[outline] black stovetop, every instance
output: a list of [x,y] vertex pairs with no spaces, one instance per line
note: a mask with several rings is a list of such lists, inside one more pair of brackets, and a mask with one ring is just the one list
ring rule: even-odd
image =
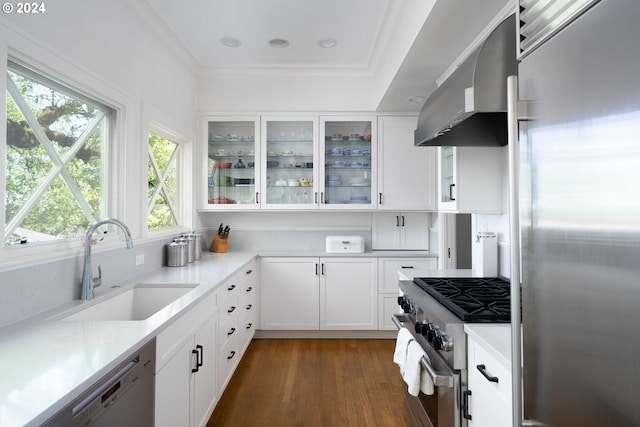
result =
[[462,320],[470,322],[492,322],[499,323],[510,322],[510,282],[499,278],[414,278],[414,283],[428,293]]

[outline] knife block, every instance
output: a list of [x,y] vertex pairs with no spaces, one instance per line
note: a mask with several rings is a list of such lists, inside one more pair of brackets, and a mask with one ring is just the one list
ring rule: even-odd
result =
[[212,252],[223,253],[227,253],[228,251],[228,238],[222,238],[217,232],[213,240],[209,250]]

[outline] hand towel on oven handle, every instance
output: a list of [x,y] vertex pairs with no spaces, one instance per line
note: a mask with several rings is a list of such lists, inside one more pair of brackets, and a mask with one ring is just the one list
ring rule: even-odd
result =
[[410,332],[406,327],[402,327],[398,332],[395,349],[394,353],[393,360],[400,368],[401,375],[405,374],[404,373],[407,358],[407,354],[409,342],[413,340],[413,337]]
[[434,393],[434,386],[433,381],[428,373],[424,372],[421,363],[423,357],[430,363],[429,358],[420,345],[414,339],[408,328],[402,327],[398,333],[393,359],[394,363],[399,364],[401,375],[408,387],[408,392],[412,395],[416,397],[421,390],[424,394],[431,395]]

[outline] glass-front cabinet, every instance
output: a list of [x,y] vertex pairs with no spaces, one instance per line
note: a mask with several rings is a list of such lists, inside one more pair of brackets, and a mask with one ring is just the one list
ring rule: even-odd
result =
[[204,117],[204,129],[207,140],[207,150],[204,167],[207,173],[206,182],[206,203],[205,208],[224,209],[255,209],[259,207],[259,195],[258,178],[260,174],[260,132],[258,116],[231,116],[227,117]]
[[261,183],[261,204],[263,209],[317,209],[318,205],[318,172],[317,152],[318,148],[318,116],[271,117],[267,116],[262,118],[262,142],[261,147],[264,159]]
[[440,181],[439,196],[440,194],[439,207],[442,210],[455,210],[456,208],[456,174],[456,147],[450,146],[440,147]]
[[371,209],[377,207],[376,192],[376,153],[375,146],[377,125],[375,116],[352,116],[350,117],[321,117],[320,122],[321,133],[320,138],[321,142],[320,155],[322,171],[320,193],[320,209]]

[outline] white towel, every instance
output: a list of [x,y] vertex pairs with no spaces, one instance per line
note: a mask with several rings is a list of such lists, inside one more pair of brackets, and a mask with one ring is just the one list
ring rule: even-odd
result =
[[397,337],[395,349],[394,353],[393,360],[400,368],[401,375],[404,374],[405,367],[407,358],[407,353],[409,342],[413,340],[413,338],[410,332],[407,328],[403,327],[399,330]]
[[422,370],[420,362],[424,354],[424,352],[418,343],[412,340],[408,345],[405,369],[402,376],[408,388],[408,393],[414,396],[418,396],[420,390],[421,370]]
[[415,341],[411,341],[408,346],[405,370],[403,374],[403,379],[407,385],[408,389],[408,393],[414,396],[417,396],[421,390],[424,394],[431,395],[434,393],[434,384],[429,374],[422,369],[421,362],[423,357],[430,361],[420,344]]

